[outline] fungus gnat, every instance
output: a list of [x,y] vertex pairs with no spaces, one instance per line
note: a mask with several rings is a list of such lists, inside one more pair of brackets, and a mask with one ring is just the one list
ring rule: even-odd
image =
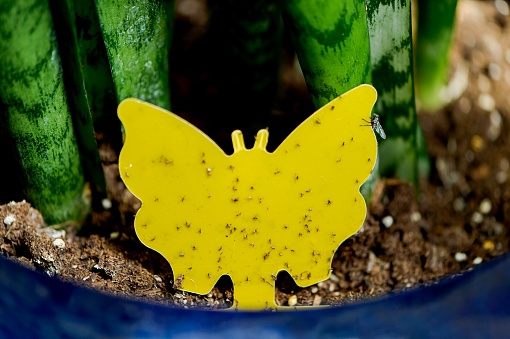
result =
[[379,115],[374,113],[372,117],[371,116],[370,121],[363,119],[362,120],[370,124],[368,125],[359,125],[362,126],[371,126],[373,130],[377,132],[383,139],[386,139],[386,136],[384,131],[379,121]]

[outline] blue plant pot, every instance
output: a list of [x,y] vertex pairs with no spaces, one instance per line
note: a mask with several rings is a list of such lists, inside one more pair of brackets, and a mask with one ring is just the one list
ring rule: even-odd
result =
[[507,254],[459,276],[443,279],[436,284],[388,296],[377,300],[344,306],[305,311],[268,313],[210,311],[190,309],[174,308],[105,295],[82,287],[75,286],[30,270],[0,256],[0,338],[164,338],[168,337],[191,338],[286,338],[290,337],[339,338],[371,337],[384,338],[510,338],[510,255]]

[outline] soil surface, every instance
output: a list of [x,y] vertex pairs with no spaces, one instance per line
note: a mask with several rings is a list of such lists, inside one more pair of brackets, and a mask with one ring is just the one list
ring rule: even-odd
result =
[[[454,99],[445,109],[434,113],[419,112],[432,164],[431,177],[421,182],[419,199],[410,184],[396,180],[383,180],[376,186],[365,223],[359,232],[340,246],[333,261],[333,272],[330,279],[307,288],[298,288],[288,274],[282,272],[277,279],[277,303],[281,305],[300,305],[341,304],[435,282],[438,278],[464,271],[509,251],[510,241],[510,94],[510,22],[507,7],[492,2],[460,1],[451,73],[452,85],[449,93]],[[179,281],[173,277],[170,265],[158,254],[143,246],[134,234],[133,220],[140,203],[124,186],[118,172],[118,156],[105,136],[97,135],[109,190],[107,199],[95,199],[94,213],[78,232],[75,224],[46,227],[40,214],[26,202],[11,203],[0,206],[0,249],[3,254],[24,265],[60,279],[108,293],[186,307],[224,308],[232,305],[232,283],[228,277],[223,277],[208,295],[198,295],[177,290]],[[215,72],[207,72],[208,62],[198,62],[208,48],[207,27],[209,19],[204,1],[183,0],[177,2],[173,65],[174,111],[204,130],[229,153],[231,130],[207,117],[199,98],[215,96],[222,89],[215,87]],[[295,70],[291,51],[286,52],[282,75],[280,108],[269,113],[270,127],[277,131],[284,124],[283,133],[273,138],[273,149],[295,127],[313,111],[302,76]],[[191,109],[185,110],[190,102],[195,102]]]

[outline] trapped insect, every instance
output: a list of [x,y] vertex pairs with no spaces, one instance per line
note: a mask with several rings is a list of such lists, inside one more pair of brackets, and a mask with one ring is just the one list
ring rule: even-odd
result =
[[362,126],[371,126],[373,130],[377,132],[383,139],[386,139],[386,136],[382,127],[379,121],[379,115],[374,113],[370,120],[370,121],[363,119],[362,120],[368,123],[370,123],[370,125],[359,125]]

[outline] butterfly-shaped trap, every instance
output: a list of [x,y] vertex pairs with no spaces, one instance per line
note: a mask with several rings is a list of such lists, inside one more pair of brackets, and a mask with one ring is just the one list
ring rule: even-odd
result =
[[372,171],[377,157],[377,143],[373,129],[359,126],[362,119],[368,119],[376,99],[376,90],[368,85],[362,85],[342,95],[317,111],[293,131],[273,153],[267,152],[268,130],[259,130],[253,149],[246,149],[241,131],[232,132],[234,154],[228,155],[210,138],[191,124],[166,110],[136,99],[125,99],[117,110],[126,130],[126,141],[121,153],[119,167],[122,178],[126,185],[143,203],[136,216],[135,225],[137,236],[148,247],[162,254],[169,262],[181,290],[204,294],[208,293],[222,275],[230,275],[234,288],[234,309],[256,309],[275,308],[275,280],[280,271],[287,270],[299,286],[304,287],[320,282],[330,276],[332,259],[339,245],[361,227],[366,215],[366,204],[359,190]]

